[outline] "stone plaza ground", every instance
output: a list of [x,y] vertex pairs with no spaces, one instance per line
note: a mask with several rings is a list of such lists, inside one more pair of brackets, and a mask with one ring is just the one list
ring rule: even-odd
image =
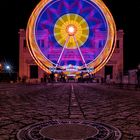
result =
[[18,131],[22,128],[34,123],[50,120],[86,120],[104,123],[117,127],[122,133],[122,140],[140,140],[140,90],[129,89],[129,90],[112,87],[106,85],[102,85],[94,83],[56,83],[52,84],[25,85],[21,84],[0,84],[0,140],[16,140],[16,135]]

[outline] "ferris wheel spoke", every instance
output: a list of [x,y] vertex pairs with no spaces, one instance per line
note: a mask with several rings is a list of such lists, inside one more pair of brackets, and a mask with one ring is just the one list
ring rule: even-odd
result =
[[75,36],[73,36],[74,40],[76,44],[76,48],[77,47],[81,57],[84,64],[87,69],[87,65],[83,55],[77,41]]
[[69,40],[70,36],[68,36],[62,50],[57,62],[56,66],[55,67],[56,69],[59,64],[63,54],[65,49],[66,49],[66,46]]

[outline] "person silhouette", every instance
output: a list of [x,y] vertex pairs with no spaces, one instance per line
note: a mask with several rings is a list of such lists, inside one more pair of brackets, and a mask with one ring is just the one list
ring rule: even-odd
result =
[[139,65],[136,73],[137,75],[137,80],[138,88],[140,88],[140,65]]
[[55,82],[54,81],[54,77],[55,77],[53,70],[50,75],[51,83]]

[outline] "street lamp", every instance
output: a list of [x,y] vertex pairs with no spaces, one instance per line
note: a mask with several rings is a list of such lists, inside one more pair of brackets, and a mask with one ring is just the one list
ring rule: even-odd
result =
[[12,68],[8,65],[6,65],[6,70],[10,70]]
[[7,72],[11,72],[11,70],[12,70],[10,65],[5,65],[5,71]]

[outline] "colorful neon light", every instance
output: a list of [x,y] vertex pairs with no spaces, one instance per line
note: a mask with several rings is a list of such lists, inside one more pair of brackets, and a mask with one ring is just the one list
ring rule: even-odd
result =
[[111,57],[115,47],[116,39],[116,28],[115,23],[111,14],[105,4],[100,0],[42,0],[36,7],[32,13],[28,22],[26,33],[26,38],[28,45],[29,50],[36,63],[44,70],[47,72],[50,72],[49,68],[55,68],[57,67],[62,68],[71,65],[81,68],[87,67],[88,68],[94,68],[93,73],[95,73],[101,69],[108,61]]

